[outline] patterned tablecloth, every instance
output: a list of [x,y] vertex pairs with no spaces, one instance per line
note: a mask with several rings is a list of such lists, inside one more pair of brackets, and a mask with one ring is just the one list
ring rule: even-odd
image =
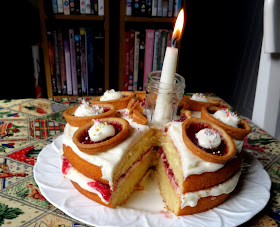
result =
[[[70,217],[47,201],[41,194],[39,189],[33,177],[33,168],[38,155],[42,149],[56,138],[63,133],[64,127],[66,122],[62,116],[62,112],[71,105],[75,105],[81,101],[81,98],[57,98],[53,100],[39,99],[0,100],[0,226],[86,226],[86,225]],[[249,121],[252,131],[245,140],[244,149],[253,154],[262,164],[270,176],[272,181],[271,196],[267,206],[263,210],[244,225],[249,226],[280,226],[280,142],[271,136],[253,123]]]

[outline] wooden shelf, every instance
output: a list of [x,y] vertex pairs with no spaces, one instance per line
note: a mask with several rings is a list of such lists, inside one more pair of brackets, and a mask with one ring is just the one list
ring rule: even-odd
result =
[[90,15],[67,15],[59,14],[55,14],[54,17],[57,20],[79,20],[96,21],[104,21],[105,19],[105,17],[104,16]]
[[158,23],[175,23],[176,19],[175,17],[137,17],[129,16],[125,16],[124,21],[127,22],[144,22],[142,23],[150,22],[155,23],[153,22]]

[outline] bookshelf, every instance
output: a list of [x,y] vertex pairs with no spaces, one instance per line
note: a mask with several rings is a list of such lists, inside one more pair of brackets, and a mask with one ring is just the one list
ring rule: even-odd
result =
[[[150,28],[155,29],[165,29],[172,30],[176,20],[176,17],[156,17],[134,16],[126,16],[126,0],[120,0],[120,4],[119,25],[119,46],[118,51],[119,56],[118,85],[118,90],[123,90],[124,86],[124,74],[125,68],[124,70],[125,58],[125,32],[131,29],[132,30],[139,29],[146,29]],[[185,5],[183,0],[182,1],[182,8]]]
[[81,24],[85,24],[93,27],[97,25],[103,28],[104,34],[104,90],[109,89],[109,0],[104,0],[104,16],[92,15],[76,15],[52,14],[52,8],[50,7],[51,1],[45,0],[39,0],[38,4],[39,8],[41,28],[42,42],[42,46],[44,58],[44,64],[46,79],[47,94],[48,98],[61,97],[75,97],[75,95],[64,95],[54,96],[53,94],[51,69],[50,65],[50,61],[47,32],[49,24],[53,25],[57,25],[62,24],[60,25],[70,24],[68,25],[74,24],[79,26]]

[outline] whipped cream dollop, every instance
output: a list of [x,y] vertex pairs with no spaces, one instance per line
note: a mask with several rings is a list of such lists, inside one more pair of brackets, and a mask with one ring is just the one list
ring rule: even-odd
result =
[[88,130],[89,138],[90,136],[91,141],[96,142],[102,141],[103,140],[107,138],[115,135],[115,128],[111,125],[107,124],[107,122],[102,122],[99,120],[93,120],[94,122],[93,126]]
[[219,110],[214,113],[213,116],[217,119],[228,125],[232,126],[233,127],[238,127],[238,123],[240,122],[240,118],[234,113],[232,112],[228,109],[221,109],[223,110]]
[[209,149],[210,149],[218,147],[221,143],[221,138],[219,134],[216,130],[208,128],[204,128],[197,133],[195,135],[198,140],[199,145],[204,148]]
[[123,97],[123,95],[120,91],[116,91],[113,89],[109,89],[111,90],[106,90],[108,91],[104,92],[103,96],[100,97],[100,101],[104,101],[111,100],[119,99]]
[[74,116],[81,117],[96,115],[100,114],[104,112],[104,110],[103,108],[96,105],[90,105],[89,102],[88,102],[83,99],[81,103],[81,105],[79,105],[74,114]]
[[190,99],[195,101],[202,102],[209,102],[208,98],[202,93],[195,93],[195,95],[194,93]]

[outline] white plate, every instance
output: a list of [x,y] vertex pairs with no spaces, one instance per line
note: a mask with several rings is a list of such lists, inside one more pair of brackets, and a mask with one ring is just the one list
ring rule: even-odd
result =
[[[197,214],[178,217],[172,214],[168,214],[165,209],[158,191],[153,187],[145,187],[145,190],[135,193],[129,200],[125,207],[121,207],[114,209],[108,208],[97,203],[80,194],[74,187],[69,180],[62,176],[58,152],[62,145],[62,137],[60,136],[51,144],[45,147],[40,153],[34,168],[34,177],[44,197],[54,205],[70,216],[89,225],[100,226],[172,226],[216,226],[236,226],[242,224],[250,219],[265,207],[270,197],[271,179],[259,161],[249,154],[245,152],[245,162],[244,169],[237,187],[230,197],[221,205],[209,211]],[[150,197],[156,198],[152,201]]]

